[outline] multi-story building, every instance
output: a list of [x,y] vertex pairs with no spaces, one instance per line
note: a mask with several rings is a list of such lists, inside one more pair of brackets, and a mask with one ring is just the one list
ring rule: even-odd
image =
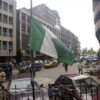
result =
[[77,57],[79,55],[80,47],[80,43],[78,39],[78,37],[76,37],[73,33],[62,26],[61,26],[60,30],[61,28],[61,40],[66,46],[67,47],[73,52],[74,52],[74,53]]
[[0,0],[0,62],[6,61],[5,60],[10,58],[16,56],[16,1],[14,0]]
[[95,30],[96,36],[100,44],[100,0],[93,0],[93,6],[94,16]]
[[57,11],[56,10],[52,10],[48,8],[45,4],[41,4],[37,6],[32,9],[32,11],[33,15],[42,20],[54,26],[56,25],[60,25],[60,18]]
[[70,37],[71,39],[70,35],[71,37],[71,32],[62,26],[60,27],[61,31],[61,41],[69,48],[70,48],[70,44],[71,42],[70,39],[71,41]]

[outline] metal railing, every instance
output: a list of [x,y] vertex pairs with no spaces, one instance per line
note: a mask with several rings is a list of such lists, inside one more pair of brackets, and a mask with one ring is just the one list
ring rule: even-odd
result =
[[[85,88],[81,91],[80,92],[74,89],[69,89],[69,88],[65,86],[61,86],[57,87],[58,86],[52,86],[48,88],[48,92],[49,100],[100,100],[100,96],[99,93],[100,95],[99,87],[95,86],[91,86],[93,85],[90,86],[86,88]],[[10,91],[7,91],[6,88],[5,90],[3,86],[0,87],[0,100],[22,100],[26,99],[28,100],[32,100],[32,88],[29,87],[25,88],[20,88],[20,89],[16,87],[16,84],[14,88],[10,89]],[[37,93],[35,93],[35,97],[38,98],[39,96],[40,100],[46,100],[45,96],[46,97],[47,95],[41,92],[44,92],[39,90],[41,89],[36,89]]]
[[0,100],[6,100],[7,94],[8,94],[8,90],[3,87],[5,86],[0,85]]
[[[14,88],[10,88],[9,91],[5,89],[3,89],[5,88],[1,86],[0,91],[0,100],[25,100],[23,99],[28,100],[33,100],[33,96],[31,95],[33,95],[32,91],[33,93],[32,88],[32,87],[27,86],[27,88],[17,88],[16,84]],[[41,98],[38,100],[46,100],[46,96],[47,96],[43,91],[42,89],[35,89],[35,98]]]
[[58,86],[60,87],[54,86],[50,86],[48,92],[49,100],[100,100],[100,94],[99,96],[100,92],[99,91],[99,87],[93,86],[89,86],[91,87],[84,88],[84,90],[80,91],[80,92],[74,89],[69,89],[68,87],[64,86]]

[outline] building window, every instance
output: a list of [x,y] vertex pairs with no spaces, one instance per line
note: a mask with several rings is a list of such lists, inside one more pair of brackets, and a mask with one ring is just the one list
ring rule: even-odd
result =
[[3,10],[8,11],[8,5],[5,1],[3,4]]
[[1,49],[1,39],[0,41],[0,51]]
[[13,35],[13,30],[11,29],[9,29],[9,37],[12,37]]
[[7,15],[3,15],[3,23],[8,23],[8,19],[7,21],[8,18]]
[[13,6],[11,5],[9,5],[9,12],[11,12],[12,14],[13,10]]
[[13,43],[11,42],[9,42],[9,49],[12,49],[13,47]]
[[11,17],[9,17],[9,24],[12,25],[13,23],[13,18]]
[[0,22],[2,22],[2,14],[0,12]]
[[3,50],[7,50],[7,41],[3,41]]
[[22,32],[26,32],[26,24],[23,23],[22,26]]
[[30,24],[30,16],[28,14],[27,19],[27,23]]
[[2,0],[0,0],[0,9],[2,9]]
[[30,27],[28,25],[27,29],[27,33],[30,34]]
[[22,13],[22,21],[25,21],[26,18],[25,13]]
[[2,28],[0,26],[0,37],[2,33]]
[[3,28],[3,36],[7,36],[7,28]]
[[10,41],[8,45],[9,45],[9,53],[11,53],[13,49],[13,43]]

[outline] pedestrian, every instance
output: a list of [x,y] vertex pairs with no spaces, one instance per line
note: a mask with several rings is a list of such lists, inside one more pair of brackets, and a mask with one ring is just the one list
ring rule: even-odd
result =
[[1,67],[0,69],[0,86],[2,86],[2,82],[6,79],[6,77],[5,73]]
[[81,59],[78,63],[78,68],[79,74],[82,74],[82,63]]
[[66,73],[68,69],[68,64],[67,63],[62,65],[64,66]]

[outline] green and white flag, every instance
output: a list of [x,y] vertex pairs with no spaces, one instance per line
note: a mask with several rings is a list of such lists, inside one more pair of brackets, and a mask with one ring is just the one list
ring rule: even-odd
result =
[[32,28],[30,36],[29,44],[30,44],[29,46],[30,50],[35,51],[37,51],[52,57],[57,59],[59,61],[63,63],[72,64],[74,60],[74,56],[70,50],[54,35],[49,29],[44,26],[37,20],[33,18],[32,21]]

